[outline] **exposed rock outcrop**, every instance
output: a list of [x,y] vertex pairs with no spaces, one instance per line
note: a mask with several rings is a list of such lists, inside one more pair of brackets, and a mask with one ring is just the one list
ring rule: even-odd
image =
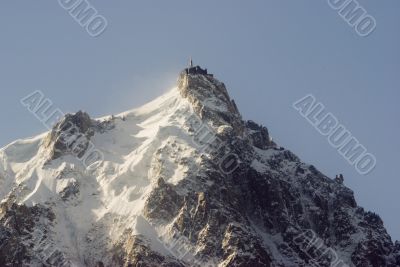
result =
[[94,135],[93,123],[89,115],[84,112],[80,111],[75,114],[67,114],[63,120],[56,124],[47,138],[45,142],[45,146],[50,150],[50,159],[53,160],[59,158],[60,156],[70,154],[75,155],[79,158],[82,158],[86,151],[89,145],[90,138]]

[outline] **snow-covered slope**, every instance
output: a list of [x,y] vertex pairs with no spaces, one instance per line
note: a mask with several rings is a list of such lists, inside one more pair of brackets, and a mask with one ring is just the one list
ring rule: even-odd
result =
[[[123,230],[131,226],[138,227],[138,233],[148,230],[146,224],[138,223],[147,198],[159,176],[165,174],[171,184],[175,184],[184,179],[184,175],[189,169],[198,167],[199,161],[195,150],[192,146],[190,137],[186,134],[184,124],[193,112],[188,101],[180,97],[176,87],[164,95],[140,108],[112,117],[100,118],[98,122],[107,122],[111,127],[105,131],[96,132],[91,139],[92,145],[102,153],[103,161],[94,168],[86,168],[84,163],[72,153],[68,153],[54,160],[49,161],[49,148],[45,145],[51,132],[31,139],[14,142],[0,151],[1,167],[1,199],[5,199],[11,188],[15,191],[7,197],[15,198],[16,203],[30,207],[43,204],[50,205],[57,219],[54,224],[54,230],[59,241],[58,247],[63,247],[67,257],[78,266],[84,262],[84,255],[93,254],[91,244],[87,242],[87,237],[96,225],[110,229],[116,218],[124,218]],[[186,165],[178,165],[168,152],[162,150],[169,144],[176,144],[180,150],[180,156],[189,159]],[[115,232],[107,238],[119,238],[122,233]],[[102,237],[104,232],[93,233]]]
[[[52,131],[30,139],[17,141],[0,150],[0,266],[39,266],[43,264],[59,266],[203,266],[207,263],[216,266],[309,266],[313,264],[328,266],[332,263],[362,266],[399,266],[399,245],[393,244],[378,216],[357,207],[351,190],[323,175],[312,166],[302,163],[295,155],[272,142],[267,129],[251,121],[244,122],[234,102],[230,98],[224,84],[207,74],[187,74],[184,70],[179,77],[177,87],[142,107],[117,115],[93,120],[84,112],[68,115],[54,127]],[[334,252],[309,251],[301,246],[311,234]]]

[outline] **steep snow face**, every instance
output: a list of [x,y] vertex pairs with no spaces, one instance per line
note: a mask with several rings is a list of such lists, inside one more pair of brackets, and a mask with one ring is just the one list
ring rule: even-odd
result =
[[[107,122],[112,125],[109,130],[94,133],[90,140],[93,146],[102,153],[102,161],[96,164],[96,168],[85,168],[84,164],[75,155],[66,153],[49,162],[45,151],[40,147],[47,142],[51,133],[47,133],[34,138],[15,142],[0,150],[1,168],[1,175],[5,182],[15,177],[16,185],[23,185],[30,194],[20,199],[20,203],[32,205],[52,200],[70,184],[76,182],[76,177],[81,181],[96,183],[97,187],[87,188],[91,193],[95,193],[97,189],[101,189],[102,197],[120,201],[124,199],[130,203],[148,187],[154,182],[154,177],[157,173],[157,162],[152,161],[155,154],[159,152],[160,156],[167,156],[158,151],[168,143],[174,142],[180,145],[183,153],[190,157],[195,152],[184,124],[193,113],[192,109],[188,102],[180,96],[176,87],[164,95],[138,109],[115,116],[98,119],[97,122]],[[123,213],[127,210],[121,207],[115,207],[114,211],[119,210]],[[178,177],[173,177],[177,183]]]
[[[177,87],[142,107],[116,115],[93,120],[84,112],[67,115],[51,131],[30,139],[17,141],[0,150],[0,265],[109,266],[205,266],[207,262],[214,266],[308,266],[313,262],[325,267],[344,263],[357,266],[398,266],[400,245],[394,246],[386,232],[379,217],[357,207],[351,190],[323,175],[312,166],[302,163],[298,157],[273,142],[267,129],[251,121],[243,121],[234,101],[230,98],[224,85],[211,75],[181,73]],[[310,232],[335,251],[334,255],[307,251],[309,246],[302,247],[306,233]],[[227,169],[223,163],[226,155],[235,155],[236,168]],[[333,262],[335,254],[343,261]],[[95,150],[96,158],[90,157]],[[295,240],[304,237],[300,243]]]
[[44,134],[30,139],[16,141],[5,147],[0,150],[0,199],[3,200],[13,186],[23,182],[29,177],[34,175],[35,169],[38,166],[43,162],[40,156],[43,152],[41,145],[46,134]]
[[[0,181],[2,185],[1,200],[15,200],[18,204],[33,207],[40,205],[51,207],[56,219],[52,227],[55,233],[53,237],[55,245],[63,250],[64,255],[72,264],[81,265],[89,260],[84,255],[101,256],[110,244],[118,242],[127,229],[132,229],[132,234],[145,235],[158,250],[165,254],[165,249],[159,249],[158,236],[167,231],[159,227],[158,234],[153,226],[151,230],[142,215],[146,201],[161,177],[169,184],[177,185],[191,173],[200,173],[202,160],[207,154],[193,136],[194,129],[201,127],[202,122],[196,113],[190,100],[181,96],[181,89],[174,88],[167,93],[139,108],[113,116],[92,120],[84,113],[80,112],[74,115],[69,115],[49,132],[34,138],[15,142],[1,150]],[[96,163],[95,168],[87,168],[80,156],[90,145],[101,153],[101,161]],[[213,103],[224,104],[216,97],[209,95],[196,105],[204,103],[207,107]],[[68,149],[68,145],[74,146],[70,141],[77,143],[82,148],[79,153],[73,153],[73,149]],[[77,127],[66,137],[63,133],[70,123]],[[87,240],[95,240],[100,243],[97,252]],[[94,231],[98,228],[111,233],[104,241],[100,237],[106,233],[99,231]],[[187,190],[183,189],[178,194],[185,194]]]
[[[77,264],[83,264],[85,253],[92,249],[87,241],[88,235],[95,235],[92,228],[100,222],[114,217],[129,218],[125,226],[118,226],[124,230],[130,227],[139,228],[136,218],[141,215],[146,199],[160,176],[165,177],[166,181],[172,184],[177,184],[185,177],[185,173],[198,168],[201,160],[189,134],[187,123],[194,114],[193,109],[187,100],[181,97],[176,87],[167,93],[140,108],[114,116],[98,119],[97,123],[107,122],[112,125],[108,131],[94,132],[90,140],[93,146],[102,153],[102,161],[97,163],[95,168],[85,168],[84,164],[73,155],[66,154],[48,162],[48,154],[40,147],[49,140],[51,132],[31,139],[15,142],[0,151],[1,200],[13,188],[20,191],[15,194],[19,204],[30,206],[50,204],[57,219],[55,226],[60,247],[65,247],[69,258]],[[117,239],[122,232],[109,237]],[[111,224],[100,226],[110,228]]]

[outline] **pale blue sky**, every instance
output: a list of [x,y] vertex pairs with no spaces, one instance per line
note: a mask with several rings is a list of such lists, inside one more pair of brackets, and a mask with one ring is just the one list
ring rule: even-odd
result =
[[[354,190],[359,205],[380,214],[393,238],[400,239],[400,196],[399,157],[397,153],[400,149],[399,101],[400,31],[400,2],[395,0],[378,1],[370,0],[359,1],[377,21],[377,29],[367,38],[359,37],[325,1],[267,0],[241,1],[237,0],[201,1],[174,0],[164,1],[90,1],[109,22],[109,26],[99,38],[90,37],[56,1],[15,1],[0,2],[0,118],[1,124],[0,147],[14,140],[42,133],[45,129],[18,101],[33,90],[42,90],[63,111],[72,113],[82,108],[95,117],[124,111],[144,103],[172,87],[180,70],[186,65],[189,55],[193,56],[195,62],[207,68],[228,86],[230,94],[236,101],[244,117],[266,125],[277,142],[297,154],[305,161],[314,165],[330,177],[341,172],[345,177],[345,184]],[[370,175],[362,176],[339,155],[318,132],[291,107],[294,101],[310,93],[315,95],[377,158],[377,167]]]

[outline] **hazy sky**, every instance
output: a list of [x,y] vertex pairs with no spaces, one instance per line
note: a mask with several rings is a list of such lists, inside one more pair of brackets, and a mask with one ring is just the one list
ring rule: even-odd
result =
[[[195,62],[207,68],[228,86],[230,94],[236,101],[245,119],[252,119],[267,126],[275,140],[301,157],[303,161],[313,164],[330,177],[343,172],[346,185],[353,189],[359,205],[378,213],[394,239],[400,239],[400,185],[399,167],[400,133],[399,117],[400,15],[400,2],[395,0],[380,1],[368,0],[358,1],[377,21],[377,29],[369,37],[361,37],[324,1],[289,0],[226,1],[174,1],[90,1],[109,23],[106,31],[98,37],[92,37],[55,1],[1,1],[0,8],[0,123],[0,147],[16,139],[36,135],[46,130],[18,101],[33,90],[41,90],[64,112],[74,112],[81,109],[96,117],[121,112],[138,106],[166,91],[174,85],[179,71],[187,64],[188,57],[192,55]],[[377,166],[370,175],[362,176],[303,118],[292,107],[292,103],[307,94],[312,94],[327,107],[377,159]]]

